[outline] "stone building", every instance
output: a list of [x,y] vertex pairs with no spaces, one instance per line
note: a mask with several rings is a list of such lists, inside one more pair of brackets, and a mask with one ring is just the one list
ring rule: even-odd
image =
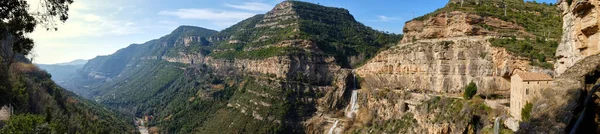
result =
[[524,72],[519,72],[514,74],[511,78],[510,103],[510,111],[511,115],[517,119],[521,120],[521,110],[528,102],[532,103],[532,101],[536,96],[540,96],[540,94],[550,86],[553,80],[552,77],[547,74],[542,73]]

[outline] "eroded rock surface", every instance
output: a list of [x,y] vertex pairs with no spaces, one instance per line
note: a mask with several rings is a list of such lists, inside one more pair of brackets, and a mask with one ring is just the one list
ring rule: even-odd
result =
[[598,54],[600,53],[600,34],[598,34],[598,26],[600,23],[599,19],[600,15],[597,7],[600,6],[600,2],[597,0],[574,1],[571,3],[565,0],[561,0],[558,4],[562,11],[563,21],[563,32],[562,41],[558,47],[556,57],[558,61],[555,65],[555,71],[557,75],[562,75],[567,69],[586,57]]
[[531,67],[527,60],[512,55],[502,48],[492,47],[485,37],[478,36],[474,36],[466,38],[453,38],[441,39],[430,42],[424,41],[418,41],[414,43],[405,43],[389,49],[380,53],[365,65],[357,69],[357,73],[364,78],[366,82],[374,85],[378,88],[404,89],[428,91],[442,93],[458,94],[462,92],[465,85],[472,81],[476,83],[482,92],[488,92],[506,91],[510,89],[510,82],[507,78],[515,71],[528,71]]

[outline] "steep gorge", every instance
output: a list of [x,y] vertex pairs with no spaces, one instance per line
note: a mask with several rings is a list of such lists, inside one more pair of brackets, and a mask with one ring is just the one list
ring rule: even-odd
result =
[[[507,78],[516,71],[553,72],[534,63],[552,62],[544,59],[549,53],[538,54],[533,51],[546,52],[552,50],[552,44],[547,47],[543,43],[556,42],[558,33],[536,31],[531,29],[554,29],[549,26],[559,22],[554,14],[557,10],[550,5],[514,0],[509,0],[512,9],[502,17],[498,0],[482,2],[471,0],[461,3],[456,0],[451,0],[445,7],[406,23],[402,40],[400,36],[381,33],[357,22],[348,10],[297,1],[284,1],[265,14],[252,17],[219,32],[198,27],[184,26],[178,28],[168,35],[142,44],[134,44],[111,55],[98,57],[89,61],[78,75],[75,92],[132,116],[150,117],[148,128],[167,133],[312,133],[344,132],[411,133],[442,133],[479,132],[490,130],[491,120],[504,115],[501,109],[489,109],[482,100],[464,100],[460,97],[465,86],[471,81],[476,83],[482,96],[507,95],[510,86]],[[516,14],[525,14],[533,20],[547,20],[538,23],[550,23],[538,26],[529,21],[510,19]],[[523,47],[515,42],[534,43],[532,48]],[[528,51],[523,53],[515,52],[513,46]],[[498,43],[495,39],[514,43]]]
[[[345,9],[328,7],[304,2],[286,1],[279,4],[264,15],[256,15],[220,32],[189,26],[179,27],[167,36],[141,44],[134,44],[111,55],[98,57],[89,61],[83,68],[77,81],[79,85],[76,92],[131,116],[145,116],[152,117],[148,124],[150,129],[168,133],[239,133],[248,132],[255,133],[310,132],[309,126],[304,125],[304,121],[317,114],[331,113],[331,111],[344,109],[350,98],[344,98],[350,95],[351,72],[349,68],[362,62],[374,55],[376,51],[388,44],[399,41],[398,36],[381,33],[359,23]],[[325,132],[327,128],[317,127],[314,131]]]

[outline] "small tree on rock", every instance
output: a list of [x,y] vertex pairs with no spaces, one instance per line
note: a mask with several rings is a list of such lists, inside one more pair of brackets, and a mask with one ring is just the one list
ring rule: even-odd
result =
[[466,99],[472,99],[473,97],[477,92],[477,88],[476,84],[472,81],[466,86],[464,93],[463,92],[463,97]]
[[530,118],[531,117],[531,113],[533,106],[532,104],[528,102],[523,108],[521,112],[521,115],[522,121],[528,121]]

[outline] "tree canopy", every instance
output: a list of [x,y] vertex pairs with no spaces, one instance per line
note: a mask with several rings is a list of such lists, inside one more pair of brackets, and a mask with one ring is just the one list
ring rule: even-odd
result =
[[[1,55],[3,60],[3,64],[11,64],[15,54],[20,54],[27,55],[33,47],[34,41],[25,35],[28,33],[32,33],[38,24],[43,25],[47,30],[51,29],[58,30],[55,26],[57,21],[62,22],[66,21],[68,17],[69,4],[73,3],[73,0],[39,0],[39,5],[35,5],[31,5],[25,0],[2,0],[0,3],[0,40],[2,40],[0,47],[2,47]],[[33,6],[37,6],[37,8],[33,10]]]

